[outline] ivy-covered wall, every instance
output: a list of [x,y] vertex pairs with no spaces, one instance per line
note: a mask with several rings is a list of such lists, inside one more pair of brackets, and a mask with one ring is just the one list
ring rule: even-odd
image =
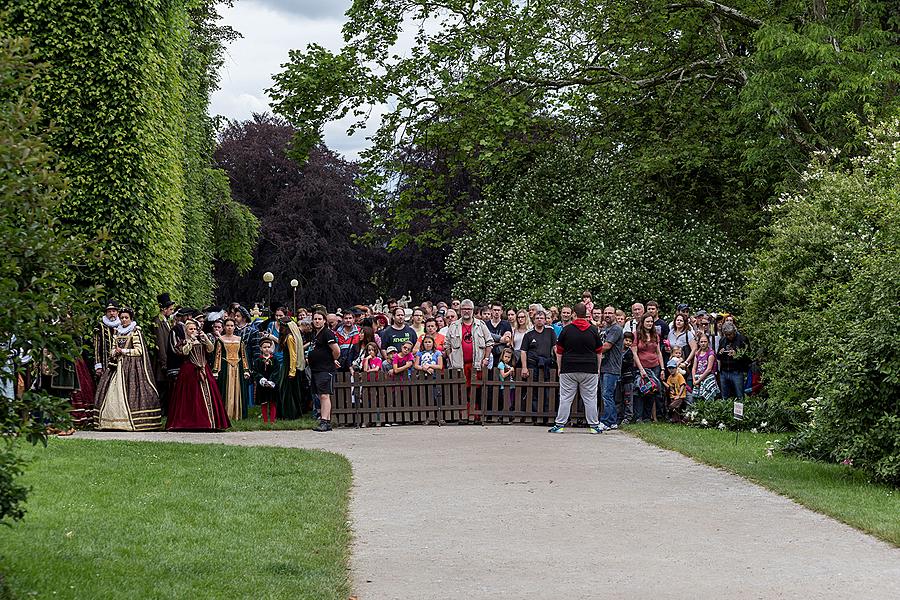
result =
[[[216,81],[210,78],[210,64],[221,50],[220,39],[209,36],[207,17],[215,14],[213,0],[143,0],[134,3],[111,0],[0,0],[0,11],[8,11],[4,26],[31,39],[36,56],[46,67],[37,82],[37,98],[51,131],[49,141],[60,156],[71,191],[61,219],[65,227],[97,238],[104,257],[91,279],[104,285],[109,296],[136,307],[145,323],[156,312],[155,295],[168,290],[178,302],[200,304],[212,298],[212,262],[216,245],[211,218],[221,190],[209,185],[213,136],[212,122],[207,114],[208,97]],[[242,230],[255,241],[254,222]]]

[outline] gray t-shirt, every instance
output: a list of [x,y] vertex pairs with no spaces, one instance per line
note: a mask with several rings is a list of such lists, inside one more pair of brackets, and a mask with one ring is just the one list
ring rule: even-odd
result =
[[600,369],[600,373],[607,373],[619,375],[621,372],[623,352],[624,352],[623,329],[616,323],[614,323],[602,331],[601,335],[603,342],[612,344],[611,348],[603,353],[603,357]]

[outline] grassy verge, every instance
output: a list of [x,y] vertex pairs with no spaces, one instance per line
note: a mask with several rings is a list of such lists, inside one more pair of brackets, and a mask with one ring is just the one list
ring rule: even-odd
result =
[[862,474],[846,466],[806,461],[793,456],[776,452],[772,458],[766,458],[766,442],[784,438],[784,434],[764,434],[740,433],[736,446],[734,432],[694,428],[659,423],[629,426],[628,432],[658,446],[678,452],[706,464],[721,468],[746,478],[818,512],[825,514],[900,547],[900,490],[885,486],[869,483]]
[[306,430],[314,428],[319,422],[311,417],[305,416],[296,420],[285,420],[277,419],[275,424],[262,422],[261,412],[259,407],[251,407],[246,418],[231,422],[231,427],[228,431],[255,431],[278,430]]
[[25,477],[32,489],[25,520],[9,528],[0,528],[0,567],[17,597],[89,598],[261,598],[345,599],[350,596],[348,502],[351,477],[349,461],[335,454],[292,449],[63,439],[51,441],[49,447],[28,450],[32,462]]

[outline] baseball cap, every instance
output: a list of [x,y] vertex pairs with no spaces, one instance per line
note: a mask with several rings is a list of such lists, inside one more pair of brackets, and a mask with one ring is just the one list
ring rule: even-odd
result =
[[389,354],[393,352],[397,352],[398,351],[396,347],[394,346],[388,346],[385,351],[388,355]]
[[666,366],[671,369],[677,367],[679,363],[679,361],[673,358],[674,359],[670,359],[667,363]]

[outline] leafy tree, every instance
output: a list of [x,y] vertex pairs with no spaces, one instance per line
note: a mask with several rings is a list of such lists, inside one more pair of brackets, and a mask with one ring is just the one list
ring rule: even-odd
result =
[[[790,0],[783,2],[688,0],[538,0],[530,2],[448,0],[440,3],[423,0],[359,0],[348,10],[344,47],[337,55],[317,46],[294,52],[271,91],[276,110],[299,128],[295,141],[299,155],[317,141],[324,123],[348,115],[364,117],[372,105],[391,104],[363,162],[364,188],[377,204],[386,203],[396,246],[412,240],[411,223],[422,214],[407,194],[383,195],[384,186],[409,175],[451,207],[454,199],[441,195],[442,183],[427,172],[411,173],[400,148],[416,144],[451,149],[450,168],[466,170],[484,184],[526,171],[534,154],[553,144],[577,148],[585,157],[604,156],[619,175],[665,210],[694,205],[710,221],[747,245],[754,245],[763,209],[782,187],[795,184],[812,151],[838,149],[851,156],[856,152],[854,119],[868,124],[896,111],[900,53],[896,4],[889,0]],[[393,48],[402,28],[414,31],[413,47],[401,56]],[[438,222],[435,237],[442,238],[457,224]]]
[[35,101],[35,88],[38,72],[29,42],[23,38],[0,36],[0,238],[5,241],[0,265],[0,347],[3,353],[0,368],[0,433],[0,522],[22,519],[27,491],[17,480],[22,471],[22,462],[15,447],[23,441],[34,444],[47,441],[46,426],[56,424],[64,426],[67,420],[66,403],[29,390],[20,395],[13,393],[17,379],[44,362],[45,355],[71,358],[80,352],[79,333],[85,330],[91,301],[99,294],[96,288],[79,289],[75,284],[96,259],[84,237],[64,234],[57,214],[67,198],[66,182],[60,174],[58,158],[50,148],[43,132],[43,119]]
[[266,115],[255,115],[250,121],[232,123],[223,131],[220,145],[216,152],[217,163],[228,173],[235,199],[251,208],[261,221],[261,236],[249,276],[243,278],[229,266],[220,264],[217,273],[220,301],[236,300],[245,303],[266,300],[268,291],[261,278],[266,270],[274,273],[273,299],[289,304],[293,294],[288,282],[294,278],[300,281],[297,297],[298,303],[307,304],[320,302],[333,307],[359,302],[374,297],[373,276],[380,267],[380,253],[358,239],[369,231],[369,208],[358,193],[356,167],[320,145],[312,149],[302,169],[285,154],[294,130],[282,120]]
[[[247,273],[252,265],[253,248],[258,237],[259,222],[247,207],[231,199],[227,176],[212,163],[216,140],[215,123],[208,113],[210,95],[218,88],[220,70],[226,45],[241,36],[230,27],[218,25],[220,7],[215,0],[194,0],[188,3],[188,33],[181,62],[185,92],[182,99],[186,124],[184,131],[185,214],[181,300],[187,304],[203,306],[211,301],[214,289],[213,258],[231,262],[239,273]],[[226,1],[222,5],[231,6],[234,2]]]
[[767,355],[766,383],[773,397],[786,406],[809,408],[811,420],[790,446],[820,459],[849,460],[878,479],[900,485],[900,327],[895,313],[900,302],[900,289],[895,282],[900,263],[900,122],[895,119],[859,138],[865,153],[848,166],[828,155],[806,173],[802,189],[784,196],[773,210],[773,222],[750,275],[745,323]]

